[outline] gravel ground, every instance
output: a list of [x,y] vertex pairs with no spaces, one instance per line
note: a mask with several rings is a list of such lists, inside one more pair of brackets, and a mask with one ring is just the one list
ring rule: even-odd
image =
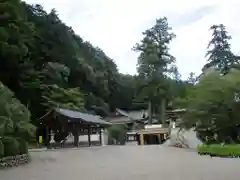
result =
[[[183,134],[181,133],[185,138],[186,140],[187,145],[188,143],[189,148],[194,149],[196,149],[198,145],[198,144],[202,144],[202,143],[196,136],[196,132],[192,131],[194,130],[188,130],[190,131],[185,131]],[[171,139],[173,139],[173,143],[175,138],[176,140],[177,133],[179,129],[180,128],[174,128],[176,129],[172,129],[171,132],[170,139],[169,139],[163,144],[169,146],[171,143]]]
[[11,169],[0,171],[0,180],[240,180],[240,159],[234,159],[212,158],[205,156],[198,156],[197,153],[192,150],[180,149],[158,145],[146,146],[132,146],[116,146],[96,147],[84,148],[76,150],[66,149],[54,151],[32,152],[32,161],[30,164]]

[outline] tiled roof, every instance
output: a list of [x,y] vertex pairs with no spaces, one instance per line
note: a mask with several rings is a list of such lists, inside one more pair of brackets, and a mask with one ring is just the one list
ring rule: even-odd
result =
[[86,122],[105,125],[110,125],[111,123],[104,121],[100,116],[84,113],[80,112],[67,109],[57,108],[56,107],[55,112],[56,112],[61,115],[67,117],[71,118],[73,120],[77,121],[81,120]]
[[116,109],[117,112],[122,115],[129,118],[131,120],[139,120],[144,119],[143,116],[144,113],[147,117],[148,112],[147,114],[146,110],[131,111],[129,111],[127,112],[120,109]]

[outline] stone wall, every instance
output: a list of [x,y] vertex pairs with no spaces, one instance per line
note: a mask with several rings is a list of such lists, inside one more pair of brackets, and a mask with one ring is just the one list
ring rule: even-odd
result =
[[27,164],[28,163],[30,159],[29,160],[29,156],[28,154],[24,154],[22,155],[12,156],[1,158],[0,159],[0,169],[3,169],[11,167],[15,167],[23,164]]

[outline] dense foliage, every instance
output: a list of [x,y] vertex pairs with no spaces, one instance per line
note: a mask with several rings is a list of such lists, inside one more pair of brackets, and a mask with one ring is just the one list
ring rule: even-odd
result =
[[[79,36],[75,34],[73,30],[62,22],[54,9],[48,13],[39,5],[29,5],[19,0],[8,1],[6,0],[1,3],[0,8],[3,12],[7,12],[2,18],[5,23],[1,28],[0,47],[1,45],[0,80],[15,93],[16,97],[24,104],[28,106],[32,114],[33,119],[39,118],[46,112],[48,107],[55,106],[69,107],[89,110],[93,110],[106,115],[107,112],[115,109],[116,107],[126,109],[140,109],[146,106],[142,98],[134,98],[138,95],[142,85],[148,83],[137,76],[124,75],[119,73],[116,65],[113,60],[106,55],[100,48],[96,47],[85,41]],[[146,37],[155,47],[151,51],[159,50],[159,54],[153,54],[156,58],[151,63],[155,64],[160,74],[166,72],[167,65],[175,59],[167,53],[169,49],[153,38],[156,34],[159,38],[165,38],[163,43],[168,43],[172,38],[164,34],[167,29],[158,34],[158,29],[164,27],[168,28],[166,17],[158,20],[156,25],[145,32]],[[159,59],[162,63],[156,63]]]
[[238,137],[238,130],[237,125],[240,124],[239,117],[239,109],[238,94],[240,91],[240,82],[238,77],[240,76],[240,71],[236,70],[233,70],[223,77],[217,72],[213,72],[203,76],[200,80],[200,82],[191,88],[192,88],[186,100],[188,112],[185,116],[186,121],[184,121],[187,127],[191,127],[192,125],[197,123],[196,130],[201,132],[202,131],[208,133],[208,138],[214,138],[219,141],[225,141],[228,136],[234,138],[235,141]]
[[46,113],[48,107],[55,106],[59,106],[91,110],[95,110],[100,113],[105,115],[109,110],[113,110],[117,107],[128,109],[132,107],[132,102],[135,92],[135,77],[124,75],[119,73],[115,63],[99,48],[92,45],[88,42],[83,41],[81,37],[75,34],[73,30],[62,22],[54,9],[49,14],[39,5],[29,5],[19,0],[6,1],[0,3],[0,10],[6,13],[1,18],[5,24],[1,27],[0,40],[1,57],[0,66],[0,80],[15,93],[16,97],[24,104],[28,106],[32,114],[33,119],[37,119]]
[[[207,65],[205,66],[203,74],[198,79],[196,83],[192,83],[187,89],[187,95],[185,98],[181,98],[177,100],[180,106],[187,108],[187,111],[183,118],[182,127],[189,128],[195,127],[200,139],[207,143],[234,143],[232,142],[238,143],[240,140],[240,115],[239,110],[240,106],[239,102],[240,84],[240,79],[239,81],[240,73],[239,68],[233,68],[233,65],[239,63],[237,61],[231,62],[235,56],[231,52],[230,46],[227,41],[226,35],[222,35],[217,38],[214,36],[210,43],[214,42],[216,39],[220,42],[224,42],[226,48],[221,48],[217,50],[210,51],[207,53],[212,53]],[[221,25],[212,27],[214,35],[219,27],[222,28],[225,26]],[[223,34],[227,33],[225,29],[221,29],[224,30]]]
[[[17,154],[24,150],[24,145],[33,131],[33,127],[29,122],[31,113],[31,122],[38,127],[41,124],[38,119],[46,114],[52,107],[63,107],[77,110],[94,112],[102,116],[106,116],[108,112],[113,110],[117,107],[127,109],[144,107],[144,103],[141,102],[135,106],[132,104],[135,94],[136,85],[135,81],[136,77],[127,75],[120,74],[114,61],[105,54],[100,48],[96,47],[85,41],[79,36],[75,34],[71,27],[66,26],[59,18],[55,10],[48,13],[43,9],[41,5],[30,5],[18,0],[4,0],[0,2],[1,19],[2,25],[0,28],[0,80],[3,84],[0,89],[1,103],[4,103],[0,108],[0,134],[0,156],[2,156],[5,148],[9,148],[13,151],[5,151],[5,155]],[[13,93],[17,99],[12,100]]]
[[27,140],[35,135],[35,127],[31,124],[30,119],[30,113],[27,108],[16,99],[11,91],[1,83],[0,84],[0,96],[1,98],[0,105],[0,156],[8,156],[18,154],[22,154],[27,152]]

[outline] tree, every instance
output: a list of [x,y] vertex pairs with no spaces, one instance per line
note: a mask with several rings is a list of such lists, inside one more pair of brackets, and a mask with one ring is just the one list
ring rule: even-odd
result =
[[239,126],[240,122],[239,119],[240,115],[239,111],[240,105],[238,100],[238,96],[240,91],[240,83],[239,79],[240,71],[232,69],[227,75],[223,76],[218,72],[213,72],[202,76],[198,84],[194,85],[194,88],[192,88],[185,100],[185,107],[187,107],[187,111],[183,118],[183,127],[190,128],[196,125],[196,130],[200,136],[201,139],[205,141],[209,141],[209,139],[220,142],[225,142],[227,138],[231,137],[234,141],[238,141]]
[[197,80],[197,78],[195,74],[196,73],[190,72],[189,77],[188,76],[187,82],[191,84],[195,84]]
[[33,123],[38,124],[37,120],[45,114],[50,105],[65,104],[60,97],[57,101],[54,95],[55,92],[60,93],[62,98],[65,94],[68,99],[81,99],[82,104],[80,105],[75,101],[70,101],[73,103],[71,107],[100,112],[100,114],[106,116],[108,111],[112,111],[117,107],[128,109],[132,109],[132,100],[135,95],[135,86],[134,77],[130,76],[128,77],[119,73],[116,65],[113,60],[106,55],[99,47],[95,47],[89,42],[85,41],[78,35],[74,32],[72,28],[63,23],[54,9],[48,13],[43,8],[41,5],[30,5],[19,0],[1,2],[0,9],[5,13],[1,18],[4,23],[0,30],[0,48],[1,52],[0,71],[0,79],[15,95],[21,102],[30,109]]
[[44,92],[42,97],[43,99],[43,105],[50,109],[54,107],[64,108],[76,110],[84,110],[84,96],[80,90],[81,89],[75,88],[61,88],[55,85],[50,85],[52,86],[48,86]]
[[[35,128],[30,122],[30,113],[27,108],[16,99],[11,91],[0,82],[0,95],[1,99],[0,104],[0,137],[1,135],[0,141],[0,157],[5,156],[11,156],[24,153],[27,153],[27,146],[26,141],[28,140],[35,135]],[[3,151],[1,151],[2,148]]]
[[0,60],[1,58],[0,65],[0,80],[10,88],[14,91],[18,92],[20,88],[21,76],[26,72],[24,67],[27,62],[29,62],[29,45],[32,41],[31,36],[32,38],[33,29],[32,24],[27,21],[24,17],[24,12],[20,0],[12,0],[10,1],[6,0],[2,0],[0,6],[0,10],[3,15],[1,17],[1,22],[3,22],[0,29]]
[[138,59],[138,63],[137,68],[139,75],[145,83],[142,89],[142,94],[145,94],[146,99],[148,100],[149,116],[149,122],[151,125],[152,119],[152,105],[153,101],[157,99],[161,102],[160,106],[161,115],[161,119],[164,124],[164,116],[166,101],[165,95],[167,91],[167,84],[165,80],[167,73],[171,70],[170,65],[175,62],[175,58],[169,54],[168,49],[169,51],[168,45],[175,36],[171,31],[171,29],[168,25],[167,19],[165,16],[164,18],[160,18],[156,20],[156,24],[152,28],[148,29],[143,33],[144,37],[142,41],[136,44],[134,48],[135,51],[140,52]]
[[212,36],[212,38],[208,45],[208,50],[206,54],[206,57],[208,57],[207,62],[208,63],[204,66],[203,70],[209,68],[214,68],[224,74],[226,74],[231,67],[235,64],[239,64],[239,61],[237,57],[232,53],[230,44],[229,43],[230,38],[231,40],[231,36],[229,36],[225,26],[222,24],[218,24],[220,25],[214,25],[209,29],[213,31]]
[[125,138],[127,130],[126,126],[121,124],[117,124],[115,125],[114,125],[109,128],[108,127],[108,132],[110,140],[115,140],[117,144],[121,144],[124,145],[125,143]]
[[177,66],[173,65],[171,68],[171,71],[170,71],[172,75],[172,79],[174,79],[174,80],[179,82],[180,80],[181,82],[181,75],[178,70]]

